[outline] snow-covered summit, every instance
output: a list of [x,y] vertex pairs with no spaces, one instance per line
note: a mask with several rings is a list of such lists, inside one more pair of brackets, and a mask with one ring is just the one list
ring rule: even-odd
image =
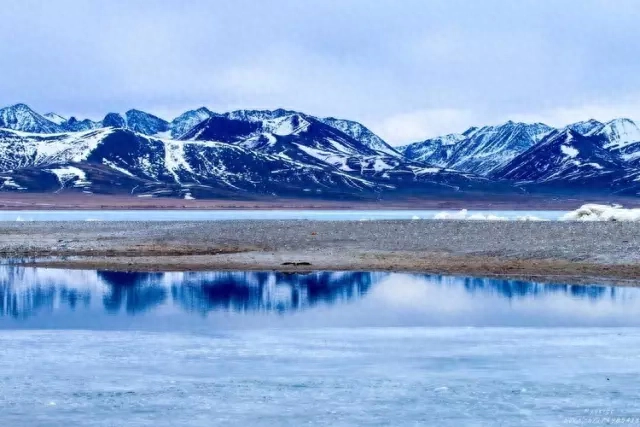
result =
[[365,145],[377,151],[382,152],[395,157],[400,157],[401,155],[399,151],[389,145],[381,138],[368,129],[368,128],[357,122],[349,120],[340,119],[332,117],[328,117],[319,119],[324,123],[343,132],[348,135],[359,141]]
[[629,119],[623,118],[608,121],[603,127],[596,131],[597,134],[604,135],[608,139],[607,148],[616,149],[621,149],[631,144],[640,142],[640,129],[636,123]]
[[172,120],[169,126],[171,131],[171,136],[176,139],[179,139],[190,130],[209,118],[218,115],[205,107],[204,107],[202,107],[195,110],[190,110],[184,113]]
[[50,121],[58,125],[60,125],[66,122],[67,120],[66,118],[56,113],[50,112],[43,115],[43,116]]
[[0,128],[36,133],[56,133],[62,129],[55,123],[34,111],[28,105],[20,103],[0,109]]
[[154,135],[159,133],[169,131],[169,122],[166,121],[154,115],[135,109],[131,109],[125,113],[126,128],[145,135]]
[[106,114],[102,121],[102,127],[122,128],[126,128],[127,124],[126,119],[120,114],[111,112]]
[[604,126],[603,123],[594,119],[589,119],[589,120],[577,122],[566,126],[566,128],[583,135],[589,135],[596,131]]
[[399,151],[409,158],[418,161],[442,167],[446,167],[453,152],[456,148],[457,144],[466,139],[466,136],[462,134],[450,134],[433,138],[399,147]]
[[554,129],[542,123],[525,124],[509,121],[501,125],[470,128],[462,134],[452,134],[415,143],[403,147],[402,151],[411,159],[423,161],[461,171],[485,175],[507,163],[519,154],[525,151],[537,143],[539,140]]

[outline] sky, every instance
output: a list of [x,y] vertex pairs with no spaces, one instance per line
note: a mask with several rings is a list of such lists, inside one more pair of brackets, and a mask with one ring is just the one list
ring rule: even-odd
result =
[[107,113],[137,108],[170,119],[189,109],[205,106],[220,112],[243,108],[288,108],[320,116],[332,116],[360,121],[394,146],[453,132],[461,132],[470,126],[502,123],[508,120],[532,122],[539,120],[555,127],[590,118],[607,120],[619,117],[640,118],[640,0],[108,0],[23,0],[3,2],[0,12],[0,106],[23,102],[42,113],[54,111],[63,115],[99,119]]

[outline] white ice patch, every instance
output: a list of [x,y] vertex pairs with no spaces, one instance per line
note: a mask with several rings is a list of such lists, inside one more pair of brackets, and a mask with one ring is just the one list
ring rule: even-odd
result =
[[46,113],[48,114],[44,114],[44,117],[50,121],[54,123],[59,125],[67,121],[67,119],[55,113]]
[[443,212],[437,213],[434,217],[434,219],[439,220],[462,220],[467,219],[468,215],[468,211],[467,209],[463,209],[458,212]]
[[594,204],[586,204],[577,209],[564,215],[560,220],[567,221],[640,221],[640,209],[627,209],[623,208],[618,205],[613,206]]
[[487,214],[479,213],[469,214],[469,211],[467,209],[463,209],[457,212],[441,212],[435,215],[433,219],[442,220],[471,220],[494,221],[504,221],[508,220],[508,218],[495,215],[491,214]]
[[526,215],[524,216],[520,216],[516,217],[516,220],[519,221],[548,221],[547,219],[543,219],[532,215]]
[[187,192],[184,196],[184,200],[195,200],[196,198],[192,196],[193,195],[189,192]]

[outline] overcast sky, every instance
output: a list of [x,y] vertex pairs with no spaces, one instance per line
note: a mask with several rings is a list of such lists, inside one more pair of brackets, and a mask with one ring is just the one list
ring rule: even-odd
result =
[[640,0],[172,0],[8,0],[0,7],[0,105],[24,102],[43,113],[48,111],[97,119],[109,111],[123,112],[130,108],[140,108],[169,119],[183,111],[204,105],[218,112],[242,108],[290,108],[313,114],[359,120],[394,145],[466,129],[470,125],[497,124],[507,120],[542,121],[555,126],[593,117],[603,120],[624,116],[640,120]]

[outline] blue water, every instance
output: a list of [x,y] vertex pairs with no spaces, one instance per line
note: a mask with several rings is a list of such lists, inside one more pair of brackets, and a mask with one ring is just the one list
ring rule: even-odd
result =
[[[119,221],[206,221],[242,219],[251,220],[286,220],[290,219],[319,220],[409,220],[415,217],[422,219],[431,219],[440,212],[458,212],[451,210],[137,210],[88,210],[66,211],[46,211],[0,211],[0,221]],[[521,216],[535,216],[542,219],[557,220],[567,211],[524,211],[502,210],[470,210],[468,214],[490,214],[510,219],[514,219]]]
[[42,269],[0,266],[0,426],[82,426],[343,425],[518,426],[640,424],[640,289],[537,283],[505,280],[384,273],[314,273],[305,275],[249,272],[171,273],[128,273]]

